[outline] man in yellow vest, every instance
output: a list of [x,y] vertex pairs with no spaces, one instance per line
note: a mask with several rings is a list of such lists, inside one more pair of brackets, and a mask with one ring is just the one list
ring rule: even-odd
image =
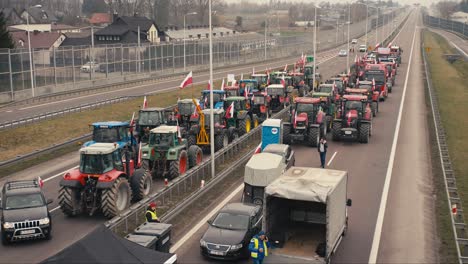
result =
[[249,251],[251,252],[251,256],[254,264],[262,264],[265,257],[268,256],[268,248],[270,248],[270,244],[267,237],[266,236],[264,231],[260,231],[257,235],[252,238],[249,245]]
[[146,216],[147,222],[155,222],[159,223],[160,222],[157,216],[156,211],[156,204],[155,202],[151,202],[147,209],[145,216]]

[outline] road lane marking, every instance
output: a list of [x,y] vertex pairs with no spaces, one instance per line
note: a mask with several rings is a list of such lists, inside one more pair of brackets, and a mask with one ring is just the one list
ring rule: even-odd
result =
[[334,159],[337,154],[337,152],[336,150],[327,164],[327,166],[331,166],[330,165]]
[[43,179],[43,181],[44,183],[49,181],[55,178],[63,175],[67,172],[74,169],[78,168],[80,166],[76,166],[74,167],[73,167],[61,172],[54,175],[45,179]]
[[449,42],[459,51],[463,53],[465,57],[468,57],[468,54],[453,42],[451,41]]
[[51,213],[61,208],[59,207],[61,206],[58,206],[54,208],[49,211]]
[[[411,67],[417,29],[415,26],[413,37],[410,54],[408,62],[408,67],[404,84],[403,92],[396,125],[394,135],[390,156],[385,179],[384,186],[377,219],[373,239],[371,250],[368,263],[376,263],[379,249],[385,212],[387,204],[388,195],[390,186],[393,168],[395,158],[396,148],[398,141],[403,109],[404,107],[406,93]],[[416,17],[419,18],[419,15]]]
[[185,243],[210,219],[229,202],[232,198],[243,190],[244,184],[245,183],[242,183],[230,194],[219,204],[209,213],[195,226],[175,244],[170,248],[170,252],[173,253],[175,252]]

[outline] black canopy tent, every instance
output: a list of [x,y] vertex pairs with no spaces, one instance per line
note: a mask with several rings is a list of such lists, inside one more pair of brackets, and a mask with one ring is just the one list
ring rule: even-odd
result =
[[137,263],[159,263],[170,264],[176,262],[176,255],[174,254],[160,252],[146,248],[140,245],[117,236],[113,232],[102,225],[86,236],[55,255],[41,262],[45,264],[80,263],[92,263],[99,264],[110,263],[115,264],[120,263],[124,264]]

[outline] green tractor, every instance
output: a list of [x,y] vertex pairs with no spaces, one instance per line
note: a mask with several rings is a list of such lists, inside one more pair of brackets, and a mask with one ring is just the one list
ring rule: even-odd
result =
[[171,111],[164,108],[154,107],[148,108],[140,109],[138,115],[138,119],[136,122],[136,132],[138,136],[139,142],[147,143],[149,136],[149,131],[159,126],[168,124]]
[[[257,116],[252,113],[251,100],[241,96],[234,96],[232,97],[228,97],[225,101],[224,108],[226,111],[226,123],[228,128],[236,128],[238,132],[239,136],[241,136],[251,131],[251,130],[259,125],[259,120]],[[231,108],[235,108],[232,111],[234,115],[230,116]]]
[[202,149],[196,145],[189,146],[187,140],[179,138],[178,126],[167,126],[163,125],[151,130],[148,144],[142,147],[142,153],[143,165],[147,170],[151,171],[152,176],[161,176],[169,179],[173,179],[185,173],[189,169],[201,163],[203,159]]

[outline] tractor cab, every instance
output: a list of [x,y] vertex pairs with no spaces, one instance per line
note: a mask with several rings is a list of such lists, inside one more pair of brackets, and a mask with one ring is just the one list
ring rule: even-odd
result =
[[183,140],[183,139],[179,140],[178,138],[178,134],[177,127],[175,126],[161,126],[150,131],[149,145],[150,147],[154,147],[159,151],[166,151],[170,148],[179,146]]
[[[339,94],[337,91],[337,86],[335,81],[334,83],[320,84],[316,92],[313,93],[313,97],[326,97],[330,99],[333,103],[336,100],[338,100],[340,95]],[[317,94],[319,95],[314,95]]]
[[287,87],[293,86],[293,80],[291,76],[277,76],[272,79],[272,84],[283,84],[284,81],[284,86]]
[[[300,97],[295,98],[295,104],[294,113],[296,117],[295,119],[296,127],[300,127],[301,125],[305,127],[306,123],[314,124],[318,120],[315,120],[319,117],[319,113],[324,114],[320,98]],[[319,119],[320,123],[322,122],[322,119]]]
[[252,94],[250,98],[251,102],[251,106],[252,112],[255,115],[259,118],[259,122],[262,122],[267,119],[271,115],[270,104],[270,98],[267,94],[266,92],[257,92]]
[[[79,172],[83,174],[102,175],[105,173],[112,174],[112,171],[117,171],[124,172],[124,165],[122,162],[123,158],[121,152],[116,144],[108,143],[96,143],[96,144],[80,149],[80,159]],[[128,161],[130,164],[129,169],[133,170],[135,165],[133,160]]]
[[343,77],[333,77],[331,78],[324,83],[329,84],[335,84],[336,88],[335,89],[337,93],[342,94],[346,85],[345,80]]
[[97,122],[90,125],[92,129],[93,133],[92,140],[85,143],[82,147],[87,147],[97,143],[116,143],[120,149],[127,145],[134,146],[136,145],[136,141],[131,132],[130,131],[130,122],[108,121],[110,122]]
[[[257,116],[252,114],[251,103],[250,99],[245,99],[247,98],[239,96],[237,97],[230,97],[226,99],[225,103],[224,108],[226,112],[227,126],[229,128],[236,128],[241,136],[247,133],[252,129],[258,126],[259,122]],[[233,115],[229,114],[232,110]]]
[[239,88],[240,86],[239,95],[241,96],[245,96],[245,91],[247,90],[250,92],[257,91],[258,89],[258,84],[257,80],[253,79],[245,79],[239,81]]
[[372,125],[371,127],[372,115],[367,96],[363,95],[350,94],[344,95],[341,101],[341,105],[336,118],[333,122],[333,140],[349,140],[358,141],[361,143],[368,143],[370,137],[372,132]]
[[170,119],[171,112],[163,108],[153,107],[151,108],[139,109],[138,119],[136,123],[136,130],[138,137],[141,142],[146,143],[148,139],[147,133],[152,129],[157,127],[161,125],[171,123],[171,117]]
[[236,85],[234,86],[228,86],[224,87],[224,92],[225,90],[226,97],[236,96],[240,96],[240,87]]
[[[223,103],[225,96],[225,91],[221,90],[213,90],[213,102],[215,107],[213,108],[218,109],[223,107]],[[202,109],[207,108],[211,108],[210,105],[210,90],[205,90],[201,92],[201,94],[200,105]]]
[[266,89],[266,93],[267,95],[270,99],[270,107],[273,111],[281,107],[286,105],[289,101],[288,102],[289,98],[287,95],[286,90],[284,86],[280,84],[270,84]]
[[370,121],[371,119],[371,112],[369,103],[366,95],[349,94],[343,96],[341,102],[342,103],[340,111],[341,112],[339,116],[343,118],[344,121],[348,120],[348,127],[351,121],[355,119],[362,119]]
[[[224,109],[215,109],[213,110],[214,124],[216,126],[224,126],[225,120],[224,122],[225,113]],[[204,116],[205,116],[204,120],[204,124],[209,130],[210,124],[210,113],[211,109],[204,109],[203,112]]]
[[251,75],[251,78],[257,82],[257,84],[258,84],[256,89],[263,91],[266,87],[268,84],[268,75],[266,74],[260,74],[256,73]]

